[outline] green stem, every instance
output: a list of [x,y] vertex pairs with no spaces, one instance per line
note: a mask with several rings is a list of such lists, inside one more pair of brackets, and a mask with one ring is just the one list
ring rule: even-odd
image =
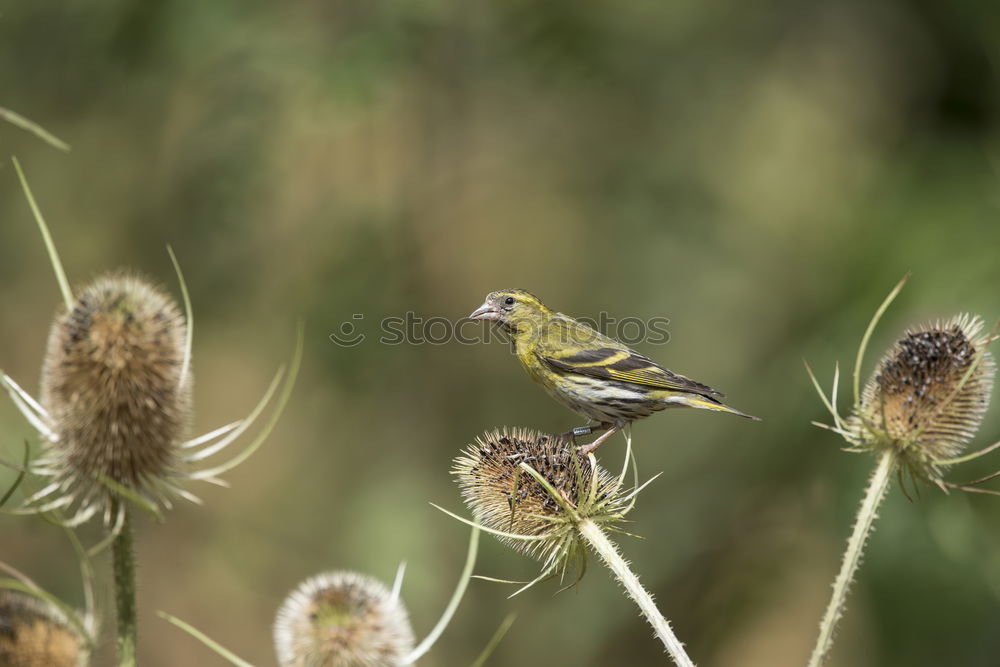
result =
[[836,625],[845,610],[847,595],[861,561],[864,547],[870,533],[880,505],[887,492],[896,460],[894,452],[887,448],[882,454],[871,478],[844,555],[841,567],[833,586],[833,593],[821,623],[819,635],[809,662],[809,667],[820,667],[826,660],[832,647]]
[[673,632],[668,622],[659,611],[652,597],[643,587],[615,546],[598,525],[587,518],[577,525],[580,533],[616,576],[630,597],[635,601],[674,661],[680,667],[695,667],[693,663],[684,650],[683,645]]
[[124,519],[119,533],[112,543],[113,573],[117,614],[117,650],[119,667],[135,667],[136,662],[137,629],[135,559],[130,507],[126,504],[118,506],[117,511],[124,512]]

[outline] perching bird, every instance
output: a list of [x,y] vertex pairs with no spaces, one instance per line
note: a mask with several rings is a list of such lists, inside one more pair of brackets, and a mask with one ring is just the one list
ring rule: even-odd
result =
[[516,355],[531,378],[544,387],[551,396],[577,413],[600,424],[573,429],[572,435],[584,435],[599,430],[607,431],[589,444],[581,448],[583,455],[591,452],[628,423],[669,407],[693,407],[729,413],[755,420],[759,419],[725,405],[719,399],[724,395],[710,387],[673,372],[615,340],[568,316],[550,310],[536,297],[525,290],[509,289],[490,293],[483,305],[470,314],[469,318],[494,321],[511,335]]

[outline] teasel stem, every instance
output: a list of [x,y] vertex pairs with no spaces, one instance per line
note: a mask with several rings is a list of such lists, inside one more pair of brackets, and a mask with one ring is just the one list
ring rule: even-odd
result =
[[882,453],[870,481],[845,552],[839,573],[833,584],[833,593],[821,623],[818,638],[809,662],[809,667],[822,667],[832,648],[836,626],[845,608],[847,595],[861,561],[865,544],[874,524],[878,509],[887,492],[893,471],[896,466],[896,453],[891,449],[886,449]]
[[123,512],[124,519],[118,534],[112,542],[113,574],[117,615],[117,650],[119,667],[134,667],[136,663],[137,639],[136,587],[134,543],[131,521],[131,509],[124,500],[115,500],[113,511]]
[[637,576],[633,573],[615,545],[598,525],[589,519],[584,519],[576,525],[579,533],[608,566],[623,586],[629,596],[634,600],[675,663],[680,667],[694,667],[694,664],[685,651],[682,644],[673,632],[669,623],[659,611],[651,595],[641,584]]

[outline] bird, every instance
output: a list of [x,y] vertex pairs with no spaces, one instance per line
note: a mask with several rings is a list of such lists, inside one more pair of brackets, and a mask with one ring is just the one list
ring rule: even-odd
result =
[[673,372],[644,355],[601,333],[584,323],[547,307],[534,294],[522,289],[505,289],[489,293],[483,304],[469,315],[469,319],[492,321],[509,335],[515,354],[532,380],[539,384],[555,399],[576,413],[598,424],[578,427],[564,434],[574,438],[604,431],[599,437],[579,449],[582,456],[590,453],[631,422],[667,408],[688,407],[727,413],[757,421],[761,419],[722,403],[723,394],[709,386]]

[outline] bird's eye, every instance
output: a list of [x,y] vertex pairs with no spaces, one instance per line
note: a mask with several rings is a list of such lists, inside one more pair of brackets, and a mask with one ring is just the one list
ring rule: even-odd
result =
[[509,306],[514,304],[516,302],[515,301],[514,297],[508,296],[504,301],[505,304]]

